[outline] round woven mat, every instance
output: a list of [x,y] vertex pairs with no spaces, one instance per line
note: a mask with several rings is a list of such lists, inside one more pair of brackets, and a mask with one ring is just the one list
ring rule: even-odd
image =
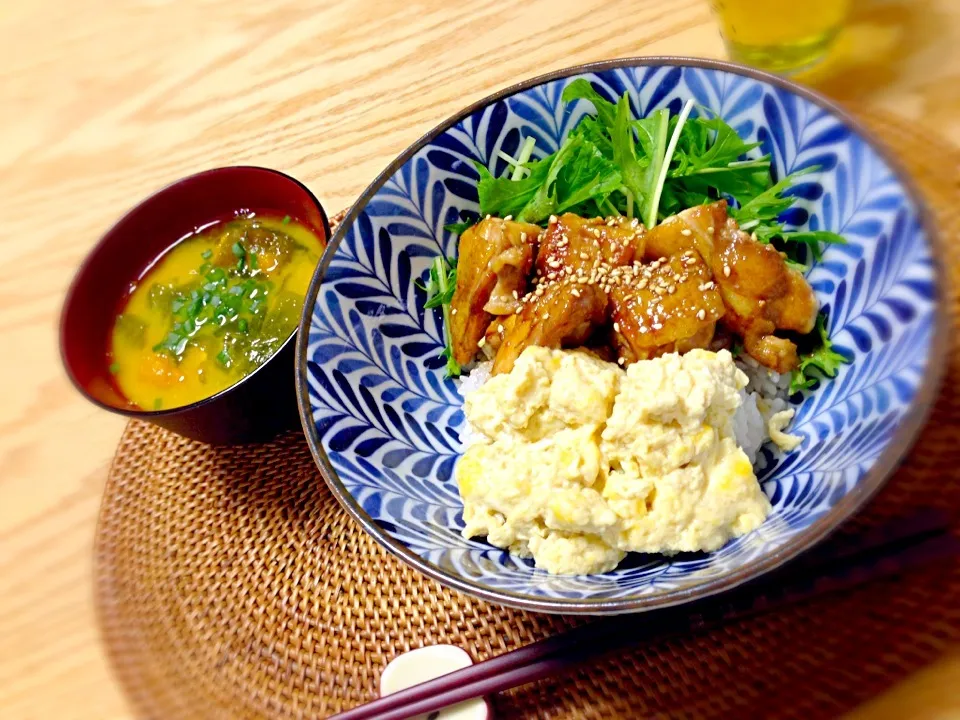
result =
[[[257,447],[214,448],[184,439],[151,425],[132,421],[125,432],[106,485],[96,545],[97,598],[104,639],[117,674],[139,714],[156,718],[317,718],[375,697],[381,668],[397,653],[429,643],[454,643],[482,660],[586,620],[503,609],[454,592],[416,573],[381,549],[338,505],[319,476],[303,437],[297,433]],[[960,566],[942,566],[844,595],[739,622],[703,635],[652,643],[574,674],[517,689],[495,698],[500,717],[716,717],[831,718],[886,689],[960,641]],[[934,416],[905,464],[871,506],[842,531],[847,533],[920,507],[960,508],[960,351],[955,348]],[[960,213],[956,202],[960,179],[960,154],[885,116],[865,119],[904,162],[927,197],[939,221],[954,288],[960,287]],[[955,328],[960,327],[960,304],[951,296]]]

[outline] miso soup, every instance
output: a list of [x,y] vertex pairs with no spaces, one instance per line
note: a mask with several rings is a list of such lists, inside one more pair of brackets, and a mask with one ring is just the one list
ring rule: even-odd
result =
[[278,350],[297,325],[307,289],[324,245],[310,229],[288,218],[243,217],[218,224],[182,240],[163,255],[134,286],[113,327],[110,361],[116,383],[127,399],[143,409],[165,409],[186,405],[213,395],[250,374]]

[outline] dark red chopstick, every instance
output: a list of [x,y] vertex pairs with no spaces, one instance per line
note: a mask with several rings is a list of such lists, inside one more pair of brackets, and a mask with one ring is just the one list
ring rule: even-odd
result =
[[547,677],[601,655],[656,637],[700,630],[730,620],[856,586],[865,582],[905,571],[922,564],[957,555],[960,550],[960,541],[942,533],[947,518],[944,514],[928,513],[865,534],[863,538],[843,541],[836,556],[821,553],[773,575],[766,580],[734,590],[718,598],[709,598],[687,605],[634,616],[624,616],[595,622],[532,644],[481,663],[374,701],[335,716],[338,720],[397,719],[430,712],[467,699],[486,695]]

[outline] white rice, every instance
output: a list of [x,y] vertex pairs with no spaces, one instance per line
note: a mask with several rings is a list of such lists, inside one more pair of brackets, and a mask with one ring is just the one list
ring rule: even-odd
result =
[[[793,413],[788,404],[790,377],[769,370],[747,355],[741,354],[736,360],[736,364],[748,377],[748,385],[741,392],[742,402],[734,416],[734,431],[737,441],[752,463],[756,463],[757,456],[762,445],[771,437],[783,450],[792,450],[801,438],[780,432],[781,428],[788,423]],[[461,378],[459,387],[461,395],[465,398],[486,383],[491,377],[492,362],[478,362],[468,374]],[[467,421],[460,436],[465,448],[480,439],[479,433]]]
[[[464,399],[471,393],[477,390],[487,382],[491,376],[492,364],[491,360],[474,364],[468,375],[462,376],[458,387]],[[472,426],[470,422],[466,421],[460,435],[461,441],[466,448],[481,438],[481,434]]]
[[737,441],[754,464],[760,448],[771,437],[781,449],[788,450],[793,449],[799,441],[799,437],[786,434],[778,431],[792,418],[793,412],[788,403],[790,374],[782,375],[764,367],[749,355],[741,354],[736,360],[737,366],[746,374],[748,381],[746,388],[741,392],[742,402],[734,416],[734,430]]

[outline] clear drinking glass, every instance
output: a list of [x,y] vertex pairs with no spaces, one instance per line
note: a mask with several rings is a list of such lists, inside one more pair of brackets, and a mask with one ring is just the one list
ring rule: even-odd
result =
[[826,55],[849,12],[851,0],[710,0],[720,23],[722,35],[732,60],[774,72],[789,73],[804,69],[818,62]]

